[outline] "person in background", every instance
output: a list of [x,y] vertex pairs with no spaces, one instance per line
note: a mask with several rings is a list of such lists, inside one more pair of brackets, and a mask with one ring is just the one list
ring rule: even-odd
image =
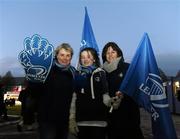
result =
[[180,101],[180,90],[177,90],[177,100]]
[[110,101],[109,112],[108,119],[109,117],[108,130],[108,139],[142,139],[144,138],[140,127],[140,111],[138,106],[134,101],[133,99],[126,95],[118,91],[121,84],[125,76],[127,69],[128,71],[129,64],[124,61],[123,53],[116,43],[112,42],[108,42],[104,47],[102,52],[103,68],[106,72],[109,89],[109,93],[111,98]]
[[17,125],[17,130],[20,131],[29,131],[37,129],[38,125],[37,124],[37,112],[38,102],[40,94],[40,90],[38,91],[39,87],[40,88],[39,84],[28,81],[25,81],[26,87],[23,89],[21,91],[19,95],[18,99],[21,103],[21,118],[18,124]]
[[71,66],[71,61],[73,54],[73,50],[69,44],[67,43],[63,43],[55,49],[55,59],[50,71],[50,72],[45,82],[42,86],[40,100],[39,99],[38,118],[40,135],[40,139],[67,139],[68,137],[68,131],[69,113],[72,96],[72,95],[74,91],[74,76],[75,68]]
[[2,116],[3,121],[4,120],[8,120],[7,111],[6,105],[4,101],[4,87],[3,83],[0,83],[0,120]]
[[[104,96],[108,96],[108,87],[107,85],[105,71],[101,68],[100,67],[100,61],[97,52],[92,48],[84,48],[84,49],[80,51],[79,58],[79,68],[78,70],[79,74],[77,75],[76,82],[76,90],[75,111],[75,118],[77,123],[77,127],[74,128],[78,129],[77,133],[78,139],[105,139],[106,137],[107,115],[107,108],[105,104],[103,102],[103,98]],[[71,117],[73,120],[73,116],[71,116],[70,121],[71,124]]]

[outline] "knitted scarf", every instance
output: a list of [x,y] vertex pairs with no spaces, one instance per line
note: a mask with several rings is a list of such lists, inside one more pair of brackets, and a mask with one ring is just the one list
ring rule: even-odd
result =
[[103,68],[109,73],[117,69],[119,63],[121,59],[121,57],[117,58],[110,63],[107,62],[107,61],[103,64]]

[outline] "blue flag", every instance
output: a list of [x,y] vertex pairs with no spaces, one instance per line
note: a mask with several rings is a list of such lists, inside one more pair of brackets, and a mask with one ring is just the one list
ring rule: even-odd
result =
[[44,82],[46,79],[50,71],[53,62],[54,54],[53,56],[54,49],[53,45],[50,44],[47,39],[41,37],[40,35],[36,34],[31,37],[26,37],[24,40],[24,50],[19,53],[18,58],[20,63],[23,67],[25,71],[27,81],[28,80],[34,82]]
[[129,68],[119,90],[133,98],[140,106],[144,107],[147,111],[151,113],[152,130],[154,138],[155,139],[177,139],[177,137],[171,116],[170,110],[169,109],[168,102],[164,89],[162,85],[162,82],[158,68],[151,44],[147,33],[145,33],[133,58]]
[[88,14],[86,6],[85,9],[85,15],[84,24],[82,36],[81,45],[80,51],[81,50],[85,48],[88,47],[94,48],[99,54],[99,49],[97,43],[96,44],[96,39],[95,39],[93,31],[90,20]]

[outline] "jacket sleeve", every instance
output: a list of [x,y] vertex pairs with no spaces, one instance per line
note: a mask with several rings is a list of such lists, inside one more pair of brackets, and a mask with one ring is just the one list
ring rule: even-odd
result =
[[101,80],[102,90],[103,94],[109,94],[108,85],[107,79],[106,78],[106,74],[104,70],[103,69],[100,73]]
[[104,70],[103,69],[100,73],[101,79],[102,88],[103,92],[103,103],[108,107],[112,106],[111,105],[111,99],[109,95],[108,83],[106,78],[106,74]]

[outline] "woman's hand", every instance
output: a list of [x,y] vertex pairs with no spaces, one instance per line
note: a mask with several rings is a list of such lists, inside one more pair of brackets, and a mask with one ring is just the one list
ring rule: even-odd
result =
[[123,93],[120,91],[118,91],[114,94],[117,96],[121,98],[123,98]]

